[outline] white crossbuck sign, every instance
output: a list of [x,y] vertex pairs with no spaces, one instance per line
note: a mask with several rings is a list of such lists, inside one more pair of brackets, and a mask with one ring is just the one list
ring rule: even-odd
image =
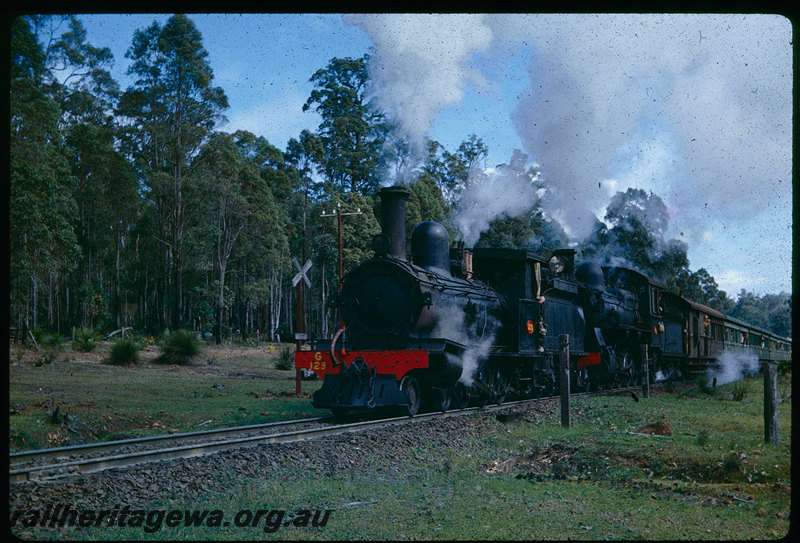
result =
[[311,267],[312,263],[310,259],[301,267],[297,259],[293,257],[292,262],[295,267],[299,272],[293,277],[292,282],[293,287],[297,285],[302,279],[310,289],[311,283],[306,273]]

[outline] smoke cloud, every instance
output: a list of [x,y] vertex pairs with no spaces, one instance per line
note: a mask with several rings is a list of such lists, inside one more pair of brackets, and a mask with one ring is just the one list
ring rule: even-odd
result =
[[445,338],[464,345],[465,349],[461,356],[462,372],[459,381],[468,386],[473,384],[476,373],[480,366],[481,361],[487,360],[490,351],[495,339],[495,331],[499,325],[487,312],[485,307],[479,306],[477,313],[478,317],[472,325],[467,325],[465,312],[463,306],[455,301],[444,299],[437,307],[438,317],[437,323],[432,333],[432,337]]
[[[670,211],[670,230],[664,236],[692,240],[690,250],[714,257],[713,248],[732,244],[753,231],[771,231],[770,244],[752,243],[746,252],[727,252],[717,265],[745,268],[791,253],[792,177],[792,23],[783,16],[751,14],[541,14],[441,15],[350,15],[346,20],[367,32],[375,45],[370,67],[375,98],[418,147],[445,106],[488,107],[487,96],[513,97],[516,105],[510,118],[488,118],[487,126],[467,128],[465,134],[490,132],[497,125],[513,124],[525,152],[539,165],[547,191],[540,198],[546,214],[559,221],[573,241],[583,241],[613,194],[634,186],[661,196]],[[464,104],[465,91],[477,89],[485,101]],[[791,264],[785,257],[780,262],[788,278]],[[755,278],[767,272],[763,269],[747,274]]]
[[[791,22],[778,16],[690,15],[575,15],[492,16],[486,19],[500,39],[516,43],[529,40],[535,55],[528,69],[531,83],[526,94],[520,98],[514,119],[527,151],[539,162],[550,190],[544,202],[578,239],[587,234],[592,224],[596,203],[610,196],[602,182],[612,179],[624,183],[617,191],[633,186],[660,194],[671,208],[678,229],[686,230],[697,224],[708,226],[708,217],[744,218],[765,211],[780,197],[786,205],[790,199],[791,160],[786,144],[791,141],[791,75],[779,71],[791,63],[791,47],[776,36],[791,38]],[[770,196],[744,203],[741,195],[751,192],[755,181]]]
[[728,351],[724,351],[717,359],[718,370],[709,370],[707,373],[710,384],[716,377],[718,386],[738,381],[744,378],[756,375],[760,371],[760,366],[758,358],[754,353],[735,353]]
[[424,152],[424,141],[438,113],[443,107],[459,103],[464,95],[464,87],[469,83],[481,84],[483,76],[470,65],[472,55],[489,47],[493,32],[484,24],[481,15],[459,14],[432,16],[424,14],[383,14],[379,15],[348,15],[344,20],[361,28],[371,37],[375,46],[369,64],[369,70],[377,103],[394,120],[400,123],[400,130],[409,140],[417,153]]
[[471,175],[462,193],[454,214],[454,223],[459,230],[467,246],[471,247],[477,242],[482,232],[486,231],[493,220],[505,217],[515,217],[531,210],[539,198],[536,187],[531,181],[510,170],[488,170]]

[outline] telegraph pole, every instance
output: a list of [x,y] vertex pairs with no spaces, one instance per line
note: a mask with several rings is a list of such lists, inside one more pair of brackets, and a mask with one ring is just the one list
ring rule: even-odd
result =
[[[342,280],[343,276],[343,259],[342,236],[342,217],[363,214],[358,207],[356,212],[343,212],[342,210],[341,201],[337,205],[336,212],[328,213],[323,212],[320,216],[324,218],[337,216],[338,225],[338,293],[341,293],[343,284]],[[341,311],[339,311],[339,325],[341,329],[343,326]]]

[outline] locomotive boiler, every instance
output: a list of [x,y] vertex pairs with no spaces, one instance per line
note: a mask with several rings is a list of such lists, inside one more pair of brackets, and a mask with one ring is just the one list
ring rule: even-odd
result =
[[424,394],[446,409],[452,400],[466,401],[467,393],[456,394],[456,384],[464,375],[464,354],[475,348],[490,348],[499,324],[500,301],[496,292],[480,282],[451,275],[449,236],[443,225],[430,221],[421,223],[412,231],[410,259],[406,259],[405,205],[409,192],[401,187],[390,187],[381,191],[381,232],[373,241],[374,257],[355,268],[344,277],[342,291],[334,303],[341,312],[344,325],[329,342],[317,342],[314,350],[296,353],[296,365],[314,370],[324,378],[323,386],[314,396],[314,405],[342,413],[353,408],[371,408],[388,405],[404,405],[410,414],[416,414]]

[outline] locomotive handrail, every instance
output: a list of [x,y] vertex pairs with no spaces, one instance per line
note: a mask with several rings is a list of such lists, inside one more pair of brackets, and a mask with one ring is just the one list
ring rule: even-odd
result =
[[[334,366],[339,365],[344,365],[344,362],[339,360],[336,356],[335,347],[336,343],[341,335],[345,332],[345,328],[339,328],[335,334],[331,342],[329,347],[330,353]],[[347,353],[343,351],[343,355]]]

